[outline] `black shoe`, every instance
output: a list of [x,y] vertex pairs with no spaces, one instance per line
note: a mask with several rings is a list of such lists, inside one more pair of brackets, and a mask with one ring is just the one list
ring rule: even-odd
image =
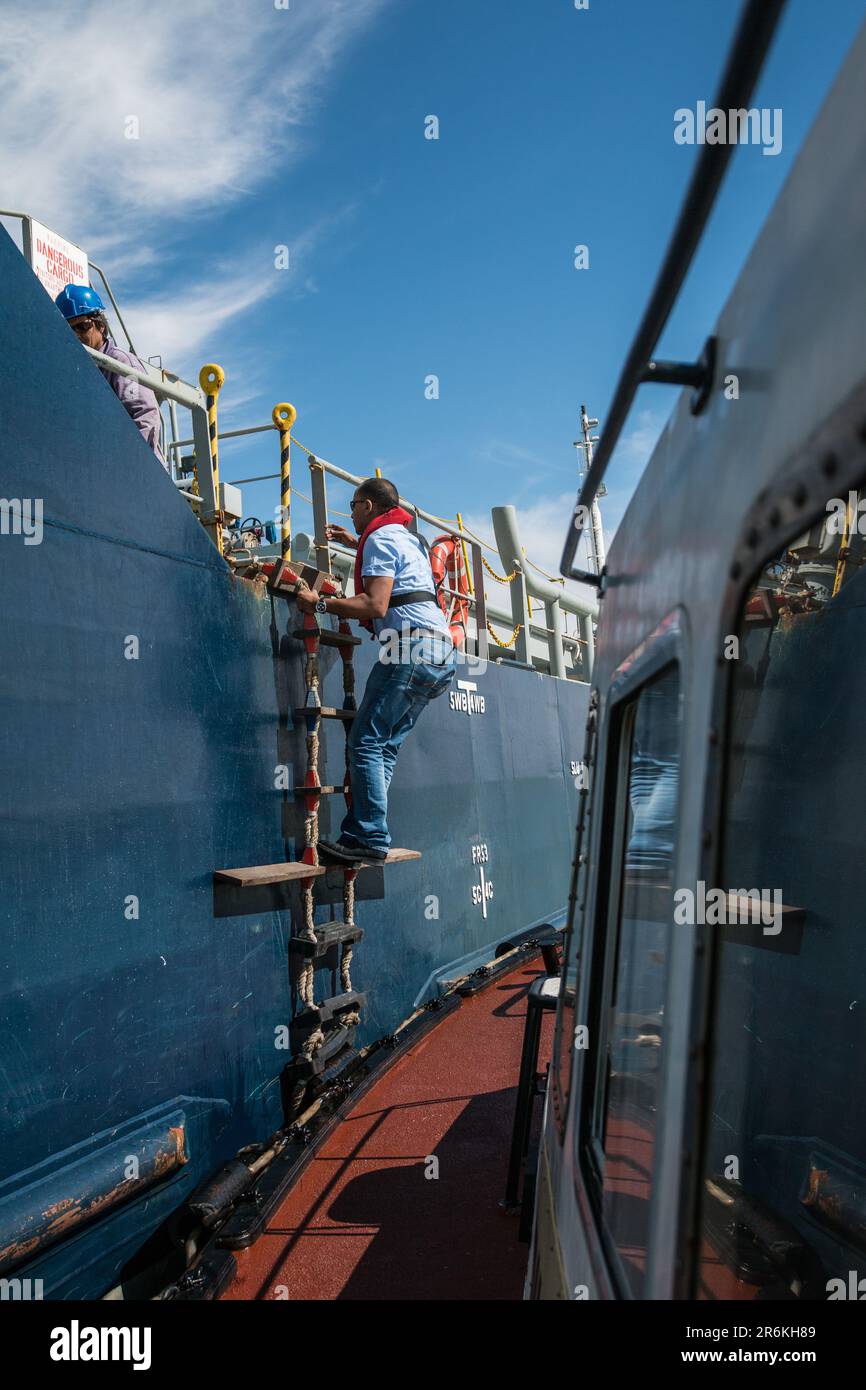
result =
[[387,857],[387,852],[373,850],[356,843],[352,843],[341,840],[336,843],[320,840],[317,846],[319,852],[326,860],[342,864],[355,865],[369,863],[380,863],[385,861]]

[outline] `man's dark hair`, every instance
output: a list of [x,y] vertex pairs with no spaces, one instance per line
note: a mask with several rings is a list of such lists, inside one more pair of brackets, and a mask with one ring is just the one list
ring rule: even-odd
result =
[[369,499],[376,507],[388,509],[399,506],[399,495],[397,489],[393,483],[386,479],[374,477],[364,480],[356,489],[356,496],[362,498]]
[[107,319],[104,313],[98,311],[93,313],[89,316],[102,333],[104,338],[110,337],[110,327]]

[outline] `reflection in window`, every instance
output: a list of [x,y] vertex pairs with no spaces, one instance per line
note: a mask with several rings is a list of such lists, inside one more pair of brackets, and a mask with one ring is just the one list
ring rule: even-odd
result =
[[866,548],[857,528],[857,497],[828,508],[828,517],[769,564],[747,596],[739,629],[739,658],[733,666],[733,699],[722,868],[723,882],[779,892],[786,909],[778,930],[728,925],[718,939],[711,1102],[702,1173],[701,1250],[696,1295],[716,1299],[820,1299],[858,1296],[849,1292],[866,1274],[866,1110],[859,1095],[866,1044],[866,955],[863,918],[864,830],[863,768],[866,763],[866,727],[860,695],[866,635]]
[[579,925],[572,921],[566,934],[563,946],[563,959],[560,980],[559,1008],[554,1045],[554,1069],[559,1126],[564,1127],[570,1092],[575,1022],[575,1002],[577,983],[577,954]]
[[585,846],[589,828],[589,768],[593,765],[595,744],[595,712],[593,704],[587,726],[585,757],[576,780],[580,796],[576,843],[576,870],[572,888],[568,926],[563,945],[558,1011],[554,1037],[552,1070],[554,1081],[553,1092],[554,1106],[561,1133],[564,1128],[570,1095],[575,1025],[575,1003],[578,984],[578,963],[583,926],[582,919],[583,901],[586,889],[586,863]]
[[633,1293],[640,1294],[644,1280],[662,1047],[668,933],[672,916],[673,868],[678,782],[679,678],[676,668],[670,668],[645,686],[623,722],[627,747],[627,799],[621,808],[622,824],[620,830],[622,877],[604,1064],[605,1072],[600,1119],[603,1216]]

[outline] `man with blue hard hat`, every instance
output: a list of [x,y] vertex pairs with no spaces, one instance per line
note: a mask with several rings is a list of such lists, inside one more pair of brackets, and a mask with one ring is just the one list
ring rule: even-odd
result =
[[[118,361],[142,371],[147,370],[139,358],[120,349],[113,338],[105,314],[105,308],[98,293],[88,286],[67,284],[55,300],[56,305],[82,343]],[[100,363],[99,368],[137,427],[143,438],[162,464],[167,467],[160,448],[161,417],[155,394],[150,388],[121,373],[114,373]]]

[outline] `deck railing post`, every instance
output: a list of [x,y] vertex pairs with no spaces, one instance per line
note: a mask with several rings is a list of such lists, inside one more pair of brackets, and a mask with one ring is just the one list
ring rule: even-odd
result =
[[476,654],[480,662],[487,662],[489,641],[488,637],[486,599],[484,588],[484,573],[481,548],[477,542],[470,541],[472,560],[472,579],[477,633],[476,638]]
[[205,396],[206,414],[208,425],[208,437],[207,466],[200,462],[198,468],[200,488],[202,474],[207,472],[214,498],[213,514],[204,521],[221,556],[223,553],[223,517],[219,480],[218,395],[225,381],[224,372],[218,364],[210,363],[202,367],[199,376],[199,385]]
[[272,415],[273,426],[279,432],[280,448],[280,506],[278,512],[280,527],[281,560],[286,561],[291,558],[292,537],[291,532],[291,432],[297,416],[295,408],[289,402],[280,402],[273,408]]
[[180,474],[180,465],[179,452],[177,447],[179,436],[176,401],[169,399],[168,404],[169,409],[170,431],[171,439],[166,454],[170,467],[172,479],[176,481]]
[[517,630],[513,649],[517,660],[525,664],[531,664],[531,643],[527,585],[524,573],[519,569],[509,586],[510,590],[513,624]]
[[331,555],[326,533],[328,517],[325,468],[314,455],[310,455],[309,460],[316,560],[317,569],[331,575]]
[[561,678],[566,678],[566,673],[564,651],[562,639],[563,633],[561,608],[558,602],[545,602],[544,606],[548,633],[549,666],[551,675]]
[[201,504],[200,518],[213,535],[214,528],[220,524],[216,519],[219,510],[211,459],[211,446],[208,414],[203,393],[201,403],[190,406],[192,421],[196,473]]
[[582,649],[583,670],[584,678],[587,682],[591,681],[594,663],[594,637],[591,615],[583,615],[580,619],[581,634],[584,642]]

